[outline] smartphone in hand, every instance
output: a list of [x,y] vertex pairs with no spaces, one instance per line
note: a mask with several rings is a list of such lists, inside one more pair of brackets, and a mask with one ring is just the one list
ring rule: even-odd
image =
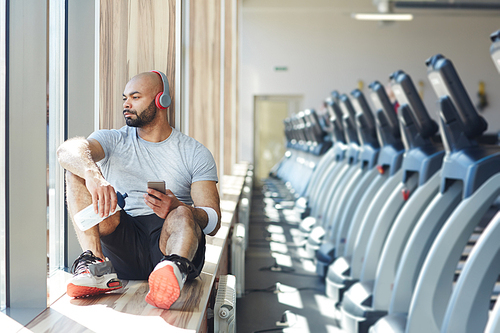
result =
[[[148,188],[154,189],[160,192],[165,194],[166,192],[166,188],[165,181],[161,180],[162,181],[148,181],[147,184]],[[157,199],[156,197],[150,194],[152,196],[156,198]]]

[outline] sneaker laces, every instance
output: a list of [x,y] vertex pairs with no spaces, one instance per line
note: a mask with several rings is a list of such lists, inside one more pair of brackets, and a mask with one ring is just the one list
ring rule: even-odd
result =
[[86,250],[88,251],[83,252],[74,262],[71,268],[71,273],[75,275],[76,275],[89,272],[88,267],[89,265],[97,263],[104,262],[104,260],[95,256],[90,250]]
[[172,262],[175,263],[183,275],[187,276],[191,273],[197,271],[197,269],[193,263],[188,259],[180,256],[176,254],[170,254],[172,255],[164,256],[160,262],[167,260]]

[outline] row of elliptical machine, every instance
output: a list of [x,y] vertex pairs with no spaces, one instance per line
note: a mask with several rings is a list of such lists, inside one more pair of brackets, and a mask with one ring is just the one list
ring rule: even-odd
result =
[[324,188],[324,184],[332,182],[331,176],[338,175],[338,170],[345,157],[346,148],[344,132],[342,121],[342,113],[336,104],[332,107],[334,102],[331,97],[324,102],[327,106],[327,112],[323,118],[328,125],[327,133],[330,133],[330,138],[332,145],[330,149],[323,155],[314,172],[307,186],[304,196],[300,197],[295,204],[294,208],[302,217],[311,214],[311,207],[316,208],[318,203],[324,196],[321,195]]
[[[331,180],[318,183],[315,194],[322,191],[327,199],[314,213],[315,226],[306,243],[311,253],[316,251],[318,273],[321,277],[327,271],[327,294],[336,300],[342,312],[342,326],[347,332],[365,331],[381,317],[389,313],[371,329],[375,332],[385,332],[389,329],[411,332],[440,331],[448,303],[447,318],[454,314],[464,320],[463,312],[449,310],[452,305],[463,302],[448,302],[458,261],[465,246],[476,226],[498,197],[498,147],[486,147],[478,145],[475,139],[486,130],[486,122],[476,112],[451,62],[442,56],[438,55],[428,60],[429,78],[439,98],[441,134],[445,152],[434,137],[438,126],[431,120],[408,75],[400,71],[391,76],[392,87],[400,105],[399,118],[406,150],[401,170],[397,172],[398,133],[390,119],[394,112],[379,83],[371,84],[372,99],[377,109],[377,128],[382,147],[377,160],[379,175],[375,176],[369,172],[369,162],[349,163],[349,159],[339,160],[340,154],[331,152],[333,164],[314,175],[314,179]],[[357,91],[352,94],[358,120],[358,135],[362,138],[366,137],[364,117],[367,104]],[[344,128],[352,127],[352,113],[346,100],[330,99],[330,108],[334,109],[338,100],[344,115]],[[391,158],[383,160],[384,148],[393,147]],[[392,176],[383,178],[388,165],[392,166]],[[302,229],[306,230],[313,224],[306,220]],[[492,288],[483,293],[488,299]],[[498,54],[498,47],[492,48],[492,54]],[[358,147],[358,160],[364,149]],[[467,298],[467,292],[463,291],[461,297]],[[462,222],[457,232],[457,220]],[[446,319],[445,324],[457,321]],[[490,221],[483,217],[483,225]],[[336,257],[333,265],[327,266]],[[456,331],[456,326],[448,331]]]
[[[379,156],[380,148],[375,127],[375,120],[361,91],[355,89],[351,94],[352,100],[346,94],[340,95],[334,92],[328,102],[328,106],[337,119],[341,113],[346,142],[346,146],[340,146],[337,151],[346,150],[343,154],[336,153],[335,156],[339,157],[331,168],[331,172],[321,177],[326,180],[320,184],[317,202],[311,201],[311,216],[305,219],[300,228],[305,232],[312,229],[306,244],[306,249],[310,256],[314,255],[323,240],[335,237],[343,221],[349,217],[352,211],[350,208],[366,193],[366,187],[375,182],[379,183],[379,173],[375,167]],[[335,248],[324,245],[324,252],[331,253]],[[318,272],[323,275],[322,269],[318,267]]]
[[[437,192],[439,184],[439,173],[444,155],[441,144],[434,137],[438,127],[428,114],[409,76],[401,70],[391,75],[392,88],[400,105],[398,113],[405,151],[400,173],[393,186],[380,189],[370,204],[370,209],[364,214],[360,227],[355,230],[348,241],[354,243],[352,253],[340,253],[333,264],[329,266],[327,277],[327,294],[335,300],[343,315],[342,326],[349,331],[365,331],[384,312],[378,309],[369,310],[365,307],[371,301],[376,285],[377,267],[384,262],[384,255],[390,256],[389,260],[397,260],[399,250],[405,243],[405,239],[397,238],[398,243],[393,246],[392,251],[387,252],[385,245],[387,240],[391,238],[391,232],[395,227],[403,224],[401,232],[404,237],[408,237],[406,229],[411,228]],[[395,269],[386,263],[391,271],[383,273],[389,274]]]
[[[377,109],[376,126],[381,148],[374,141],[368,106],[361,92],[355,90],[350,96],[334,94],[328,99],[333,145],[312,171],[303,198],[297,201],[295,207],[305,215],[307,203],[311,217],[305,219],[301,226],[307,237],[306,248],[317,258],[317,271],[320,276],[326,275],[327,294],[336,300],[342,316],[342,329],[347,332],[460,332],[481,332],[497,332],[500,326],[500,301],[496,304],[488,322],[491,293],[500,271],[494,260],[500,259],[500,247],[496,237],[500,232],[497,199],[500,193],[500,147],[479,145],[476,140],[486,130],[487,124],[474,108],[450,60],[438,54],[427,61],[429,79],[439,99],[440,132],[444,148],[435,137],[437,125],[429,116],[409,76],[400,70],[391,76],[391,84],[400,105],[398,114],[405,150],[403,151],[393,108],[379,82],[370,85],[372,100]],[[464,249],[476,230],[486,227],[465,265],[463,265]],[[500,72],[500,31],[493,35],[492,57]],[[462,265],[463,269],[454,289],[453,283]]]
[[[331,222],[326,228],[327,232],[319,249],[316,253],[317,272],[319,276],[325,277],[327,269],[335,254],[343,252],[345,248],[350,248],[353,244],[347,242],[349,232],[353,234],[357,228],[361,227],[362,220],[360,217],[370,211],[370,203],[380,189],[397,186],[396,175],[399,171],[401,166],[402,146],[401,142],[394,137],[399,133],[391,125],[390,120],[396,117],[392,109],[390,113],[379,112],[375,123],[381,148],[377,154],[372,153],[375,145],[372,140],[370,145],[362,144],[359,155],[363,157],[369,154],[371,159],[362,159],[362,163],[357,168],[356,173],[365,174],[359,181],[355,178],[351,179],[350,187],[337,189],[337,193],[341,193],[337,201],[335,197],[330,205],[336,209],[329,209],[326,214],[333,217],[327,220]],[[351,94],[353,104],[360,120],[360,115],[371,113],[367,103],[360,91],[356,90]],[[358,131],[361,138],[365,131],[361,121],[358,122]],[[319,241],[310,236],[307,245],[312,248],[311,244]],[[376,82],[371,87],[381,87],[380,83]]]
[[311,176],[324,167],[324,156],[326,151],[329,151],[332,145],[331,136],[331,127],[329,123],[329,118],[319,117],[315,110],[309,109],[298,113],[296,116],[284,119],[285,130],[285,134],[287,141],[287,150],[280,162],[276,164],[270,172],[271,177],[270,180],[280,178],[280,182],[272,181],[268,181],[266,185],[270,196],[282,198],[292,202],[300,196],[307,195]]
[[[476,140],[486,129],[486,123],[476,112],[451,62],[439,54],[427,61],[429,79],[439,99],[439,109],[441,133],[446,150],[441,177],[440,191],[423,214],[412,231],[398,264],[387,316],[379,319],[369,332],[483,332],[486,324],[492,290],[499,272],[490,259],[484,258],[485,239],[490,239],[490,232],[498,221],[498,216],[491,218],[499,209],[495,203],[500,193],[500,148],[496,146],[480,146]],[[460,273],[456,271],[460,268],[464,249],[475,230],[481,229],[489,223]],[[439,201],[447,197],[454,202],[444,211]],[[461,274],[454,289],[453,286],[457,273]],[[374,293],[372,305],[376,306]],[[498,243],[494,252],[499,252]]]
[[[333,189],[331,197],[326,208],[319,217],[322,224],[320,227],[324,234],[321,239],[314,237],[309,238],[306,249],[311,254],[319,244],[320,240],[323,240],[321,251],[318,252],[329,254],[335,250],[333,243],[333,239],[342,225],[342,221],[350,217],[351,209],[365,193],[366,187],[372,184],[378,173],[377,169],[375,168],[379,153],[380,147],[377,137],[375,125],[375,120],[362,93],[358,90],[354,90],[351,94],[352,98],[350,99],[345,95],[340,96],[340,106],[343,111],[345,128],[352,128],[353,130],[350,136],[357,135],[359,145],[355,150],[351,148],[348,152],[348,156],[352,156],[352,158],[347,160],[347,166],[345,175],[340,180],[337,186]],[[320,276],[324,276],[325,265],[317,267],[317,271]],[[356,119],[356,127],[349,119]],[[357,127],[357,133],[353,131]]]

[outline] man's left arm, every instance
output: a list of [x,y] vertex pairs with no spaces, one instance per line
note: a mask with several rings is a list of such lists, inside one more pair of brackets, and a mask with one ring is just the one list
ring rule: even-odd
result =
[[205,210],[196,207],[204,207],[211,208],[217,213],[217,219],[215,229],[207,235],[215,236],[220,227],[221,223],[220,200],[219,195],[215,181],[196,181],[191,186],[191,195],[194,204],[193,215],[195,220],[201,227],[203,229],[209,224],[209,214]]

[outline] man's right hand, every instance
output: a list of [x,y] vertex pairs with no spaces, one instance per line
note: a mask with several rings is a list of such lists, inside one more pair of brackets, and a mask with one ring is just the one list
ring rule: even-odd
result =
[[101,217],[106,217],[115,212],[117,204],[117,199],[116,192],[112,185],[103,178],[101,174],[97,174],[91,170],[87,170],[85,173],[85,183],[88,190],[92,197],[92,203],[94,208],[94,212]]

